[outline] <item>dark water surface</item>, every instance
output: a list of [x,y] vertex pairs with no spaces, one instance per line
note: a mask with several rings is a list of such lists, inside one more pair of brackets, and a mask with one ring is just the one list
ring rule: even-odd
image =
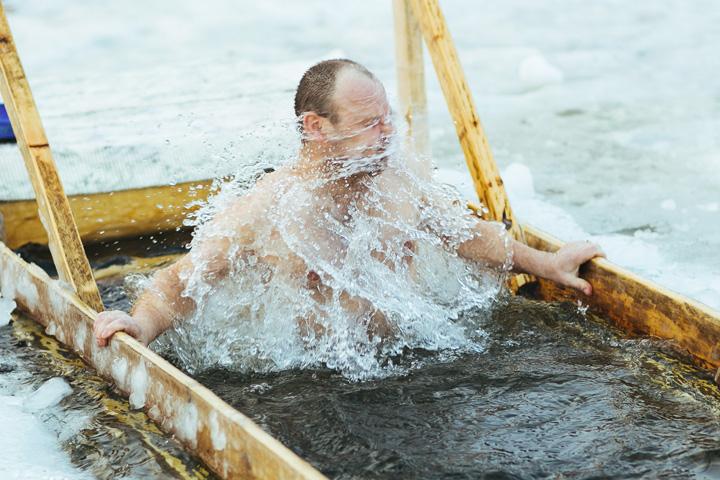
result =
[[571,304],[544,304],[519,298],[500,308],[486,327],[491,336],[488,350],[482,354],[453,356],[409,351],[402,362],[417,367],[407,376],[353,384],[332,371],[291,371],[270,375],[246,375],[225,371],[204,372],[196,378],[332,478],[720,478],[720,395],[708,375],[674,359],[661,342],[622,339],[606,325],[583,315]]
[[[701,371],[680,360],[666,343],[644,339],[626,339],[600,320],[579,313],[577,307],[569,303],[547,304],[518,297],[507,299],[483,325],[488,333],[488,349],[480,354],[409,351],[398,361],[411,369],[408,375],[355,383],[330,370],[288,371],[266,375],[217,370],[199,373],[196,378],[331,478],[455,478],[555,478],[720,478],[720,393],[707,372]],[[0,332],[3,376],[23,371],[23,381],[37,384],[53,376],[63,376],[74,389],[47,421],[53,428],[79,414],[88,418],[86,425],[61,443],[76,465],[102,478],[204,478],[210,473],[178,444],[157,430],[142,412],[133,412],[105,381],[86,370],[81,361],[29,320],[18,319]],[[120,278],[99,282],[107,308],[129,308]]]

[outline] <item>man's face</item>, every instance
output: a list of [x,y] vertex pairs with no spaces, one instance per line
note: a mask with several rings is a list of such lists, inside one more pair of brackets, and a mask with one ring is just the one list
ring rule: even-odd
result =
[[330,156],[339,161],[349,164],[353,164],[359,169],[380,170],[387,164],[386,151],[394,133],[394,128],[391,122],[391,112],[384,88],[379,82],[351,69],[347,69],[341,72],[337,80],[335,92],[333,97],[337,115],[335,124],[327,120],[324,130]]

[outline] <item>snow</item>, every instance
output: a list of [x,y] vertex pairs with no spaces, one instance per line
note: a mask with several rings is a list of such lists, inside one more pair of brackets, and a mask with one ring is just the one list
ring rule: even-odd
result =
[[[0,423],[3,433],[0,437],[0,471],[4,480],[25,479],[51,480],[68,479],[88,479],[93,478],[88,474],[77,470],[70,462],[66,454],[59,448],[57,436],[44,423],[40,415],[51,410],[68,392],[69,386],[62,378],[52,378],[34,392],[26,392],[14,385],[9,385],[5,378],[0,386]],[[79,418],[66,422],[74,428],[82,428],[83,421]],[[65,437],[70,435],[61,431],[60,436]]]
[[[708,71],[720,71],[720,58],[714,50],[720,39],[715,20],[720,4],[672,6],[671,1],[625,3],[615,0],[593,6],[592,16],[580,3],[564,0],[530,6],[522,0],[493,1],[482,15],[467,15],[476,9],[471,0],[457,0],[442,5],[495,158],[502,170],[519,163],[532,172],[534,196],[513,207],[527,221],[564,240],[594,236],[601,237],[623,265],[645,275],[651,270],[649,262],[657,260],[652,278],[687,295],[699,294],[714,307],[712,280],[717,276],[717,253],[720,249],[720,136],[720,103],[706,101],[716,95],[716,85]],[[211,4],[158,2],[144,8],[140,19],[124,4],[96,4],[87,1],[58,3],[52,7],[39,0],[8,0],[10,21],[68,192],[79,193],[164,184],[227,173],[246,160],[265,154],[275,137],[285,135],[292,112],[292,92],[300,75],[311,63],[323,58],[346,56],[362,61],[380,77],[395,100],[392,13],[386,1],[351,2],[340,9],[330,8],[326,0],[310,0],[291,6],[270,0],[238,12],[231,0],[211,0]],[[466,169],[442,94],[428,60],[426,73],[433,158],[440,170],[467,178]],[[30,186],[14,146],[0,146],[0,198],[32,197]],[[631,256],[641,241],[653,247],[641,263]],[[653,237],[634,238],[641,230],[658,234]],[[513,195],[523,199],[524,186]]]
[[[720,275],[711,269],[702,269],[676,262],[665,253],[659,242],[664,235],[648,229],[638,229],[630,233],[607,233],[593,234],[588,232],[566,211],[551,203],[545,198],[535,192],[533,175],[528,166],[518,163],[512,163],[500,172],[515,215],[524,223],[529,223],[565,241],[588,240],[598,243],[606,254],[609,260],[673,290],[680,292],[709,306],[720,309]],[[454,186],[466,200],[477,202],[472,183],[468,175],[449,169],[438,169],[434,176],[440,181]],[[673,199],[667,199],[660,204],[663,209],[678,208]],[[704,206],[706,211],[714,212],[713,203]]]
[[14,300],[9,298],[4,298],[0,292],[0,326],[6,325],[10,322],[12,313],[16,307],[16,304]]
[[676,202],[672,199],[666,199],[665,201],[664,199],[660,205],[662,209],[669,210],[676,210],[677,206]]
[[[565,0],[529,3],[523,0],[491,1],[480,16],[471,0],[457,0],[441,4],[517,217],[565,240],[595,240],[604,248],[610,260],[706,304],[720,308],[720,277],[717,264],[720,247],[720,113],[715,76],[707,73],[720,71],[718,15],[720,3],[636,2],[608,1],[591,5]],[[203,2],[121,2],[6,0],[6,11],[67,191],[77,193],[163,184],[225,173],[268,148],[268,139],[288,126],[277,122],[290,118],[293,87],[306,67],[322,58],[346,56],[364,63],[382,79],[393,99],[396,84],[391,9],[387,1],[349,2],[336,9],[325,0],[309,0],[295,4],[269,0],[238,9],[234,0]],[[0,396],[0,422],[13,436],[0,436],[1,459],[0,471],[42,479],[44,468],[62,472],[68,462],[36,416],[21,409],[15,397]],[[443,97],[428,60],[426,69],[432,149],[439,179],[456,185],[467,199],[476,199]],[[32,191],[16,146],[0,146],[0,198],[32,198]],[[15,295],[38,299],[32,285],[14,285],[10,271],[1,275],[0,325],[6,323]],[[111,352],[89,343],[92,355],[127,383],[127,365],[112,364]],[[189,438],[196,435],[198,413],[185,412],[182,423]],[[131,372],[129,382],[139,404],[142,400],[142,375]],[[258,124],[268,130],[268,135],[257,135]]]

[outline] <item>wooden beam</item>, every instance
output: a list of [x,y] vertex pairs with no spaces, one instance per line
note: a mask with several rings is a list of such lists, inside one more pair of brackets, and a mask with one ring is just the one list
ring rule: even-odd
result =
[[92,330],[96,314],[73,293],[63,288],[61,284],[51,279],[38,266],[26,263],[0,242],[0,287],[3,297],[15,300],[22,311],[46,327],[47,331],[74,350],[103,376],[113,381],[124,394],[129,396],[131,406],[144,409],[163,431],[173,434],[195,453],[215,472],[223,478],[284,479],[321,479],[325,477],[242,414],[224,402],[209,390],[171,365],[165,360],[124,333],[115,334],[108,348],[97,347]]
[[502,181],[490,150],[488,142],[479,119],[475,105],[455,48],[437,0],[408,0],[418,21],[435,68],[441,88],[446,99],[467,163],[478,196],[486,208],[491,219],[497,221],[512,222],[511,230],[519,239],[521,234],[520,227],[514,219]]
[[49,238],[49,246],[60,278],[71,286],[86,303],[96,310],[102,310],[103,305],[79,236],[68,202],[61,184],[46,136],[26,77],[17,53],[2,3],[0,3],[0,69],[1,73],[0,89],[13,129],[36,195],[39,214]]
[[[690,354],[698,364],[707,368],[716,369],[720,368],[720,313],[705,305],[645,279],[599,257],[587,263],[581,270],[581,274],[593,287],[593,296],[587,296],[575,290],[562,287],[548,280],[539,279],[535,293],[547,301],[565,300],[575,302],[579,301],[589,306],[592,312],[613,322],[616,326],[629,334],[646,335],[670,340],[681,350]],[[524,225],[528,246],[547,251],[555,251],[564,243],[531,225]]]
[[398,88],[399,113],[407,124],[411,150],[414,154],[414,159],[419,173],[427,178],[431,178],[432,170],[424,70],[422,36],[419,25],[413,14],[408,0],[393,0],[397,80]]
[[[161,231],[173,230],[182,225],[184,219],[199,205],[195,203],[206,200],[213,180],[202,180],[171,185],[125,190],[103,193],[70,196],[69,201],[73,216],[76,220],[79,233],[84,242],[92,242],[157,233]],[[21,201],[0,202],[0,213],[5,219],[7,239],[5,243],[14,250],[28,243],[47,244],[47,235],[39,219],[35,200],[23,200]]]
[[[479,118],[470,89],[459,61],[458,55],[437,0],[408,0],[417,19],[431,57],[457,133],[476,192],[487,212],[489,219],[504,223],[515,239],[524,242],[524,235],[520,224],[515,219],[501,178]],[[531,280],[531,275],[516,275],[511,283],[514,289]]]

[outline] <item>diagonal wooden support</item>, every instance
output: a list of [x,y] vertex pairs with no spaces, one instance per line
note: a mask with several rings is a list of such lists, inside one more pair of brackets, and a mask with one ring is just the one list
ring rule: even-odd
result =
[[86,304],[97,311],[103,310],[103,304],[88,261],[66,196],[55,165],[47,138],[26,77],[17,52],[2,3],[0,3],[0,89],[14,132],[35,192],[38,206],[39,216],[47,232],[50,250],[60,279],[69,284]]
[[[459,61],[458,54],[447,27],[444,16],[437,0],[408,0],[422,32],[453,120],[478,197],[486,208],[490,219],[504,223],[515,239],[525,243],[525,237],[520,224],[514,216],[496,164],[494,160],[485,134],[479,119],[469,86]],[[517,275],[513,287],[518,287],[529,281],[532,277],[525,275]]]

